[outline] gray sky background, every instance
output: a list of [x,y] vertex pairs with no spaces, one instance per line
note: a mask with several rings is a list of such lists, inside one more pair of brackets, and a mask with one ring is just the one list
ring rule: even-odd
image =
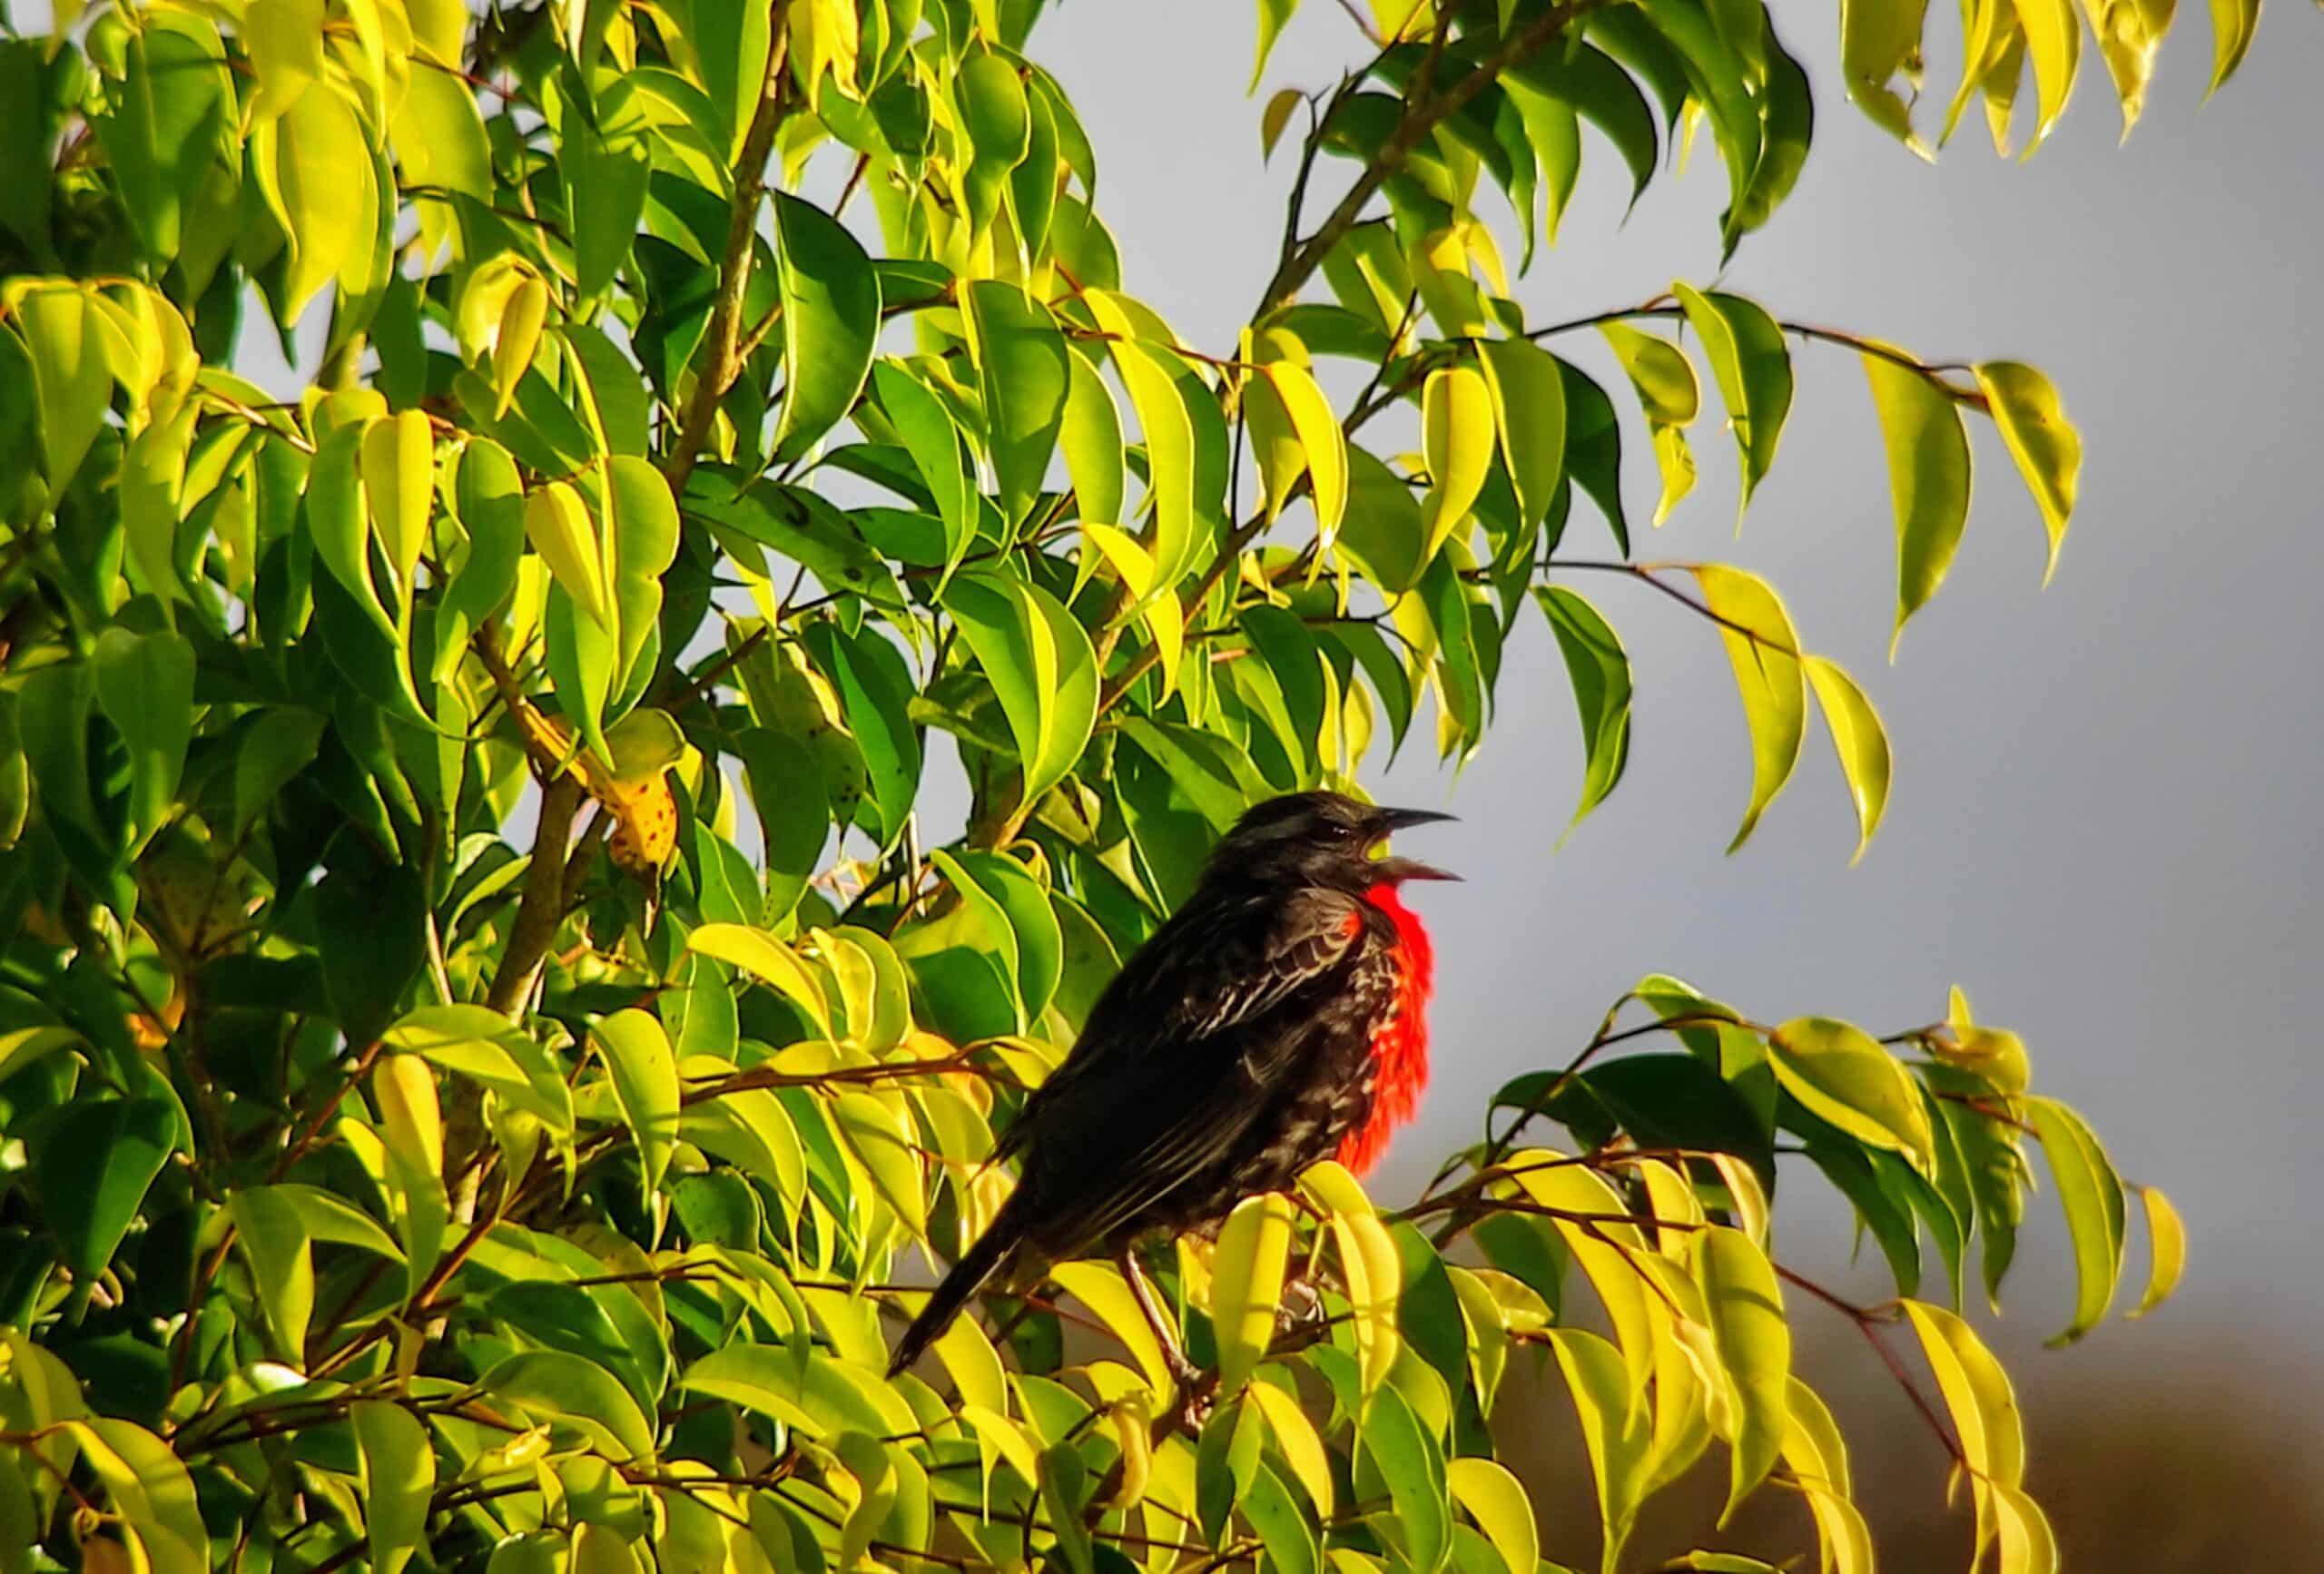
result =
[[[1933,359],[2022,358],[2050,372],[2086,443],[2080,506],[2053,584],[2043,591],[2040,520],[1990,426],[1972,422],[1978,476],[1967,538],[1949,580],[1887,666],[1895,533],[1876,421],[1854,354],[1797,347],[1798,393],[1775,467],[1734,540],[1734,460],[1710,391],[1694,437],[1703,482],[1640,555],[1738,561],[1777,585],[1807,644],[1849,666],[1882,709],[1897,756],[1887,823],[1856,869],[1847,800],[1819,728],[1790,787],[1739,855],[1721,856],[1748,792],[1748,741],[1724,656],[1711,629],[1643,586],[1575,575],[1628,642],[1638,676],[1631,755],[1621,788],[1556,852],[1580,785],[1580,735],[1555,646],[1532,619],[1505,661],[1495,730],[1456,788],[1416,750],[1376,781],[1384,797],[1455,809],[1462,823],[1425,833],[1425,852],[1469,879],[1420,897],[1441,943],[1434,1087],[1388,1170],[1391,1192],[1473,1131],[1489,1091],[1519,1070],[1562,1062],[1641,972],[1669,969],[1765,1020],[1818,1010],[1887,1031],[1936,1018],[1957,981],[1985,1019],[2024,1034],[2039,1087],[2086,1112],[2126,1174],[2163,1185],[2189,1221],[2190,1278],[2165,1312],[2044,1353],[2071,1294],[2046,1176],[1997,1339],[2027,1386],[2165,1369],[2260,1382],[2287,1430],[2324,1408],[2317,1233],[2299,1199],[2324,1179],[2315,1141],[2324,1082],[2308,1016],[2324,925],[2324,841],[2313,821],[2324,765],[2315,590],[2324,576],[2324,529],[2311,481],[2320,428],[2310,378],[2324,346],[2316,271],[2324,227],[2324,25],[2304,6],[2270,6],[2243,74],[2199,111],[2211,58],[2206,14],[2183,4],[2144,120],[2127,143],[2094,53],[2064,123],[2030,164],[1996,161],[1975,110],[1935,168],[1915,161],[1838,95],[1837,5],[1784,6],[1785,35],[1818,89],[1815,148],[1796,193],[1725,275],[1780,315],[1886,337]],[[1278,44],[1261,95],[1246,101],[1250,7],[1068,3],[1044,17],[1035,44],[1078,104],[1098,153],[1098,205],[1121,243],[1126,283],[1196,344],[1228,346],[1270,269],[1291,160],[1261,165],[1258,108],[1274,86],[1327,84],[1360,45],[1344,12],[1314,0]],[[1581,315],[1715,274],[1724,181],[1705,142],[1685,178],[1659,180],[1620,229],[1628,180],[1593,132],[1561,242],[1517,289],[1535,321]],[[1794,1176],[1778,1251],[1802,1265],[1845,1259],[1847,1226],[1835,1209],[1787,1216],[1821,1180]],[[1948,94],[1957,46],[1948,7],[1932,10],[1932,97]],[[1629,464],[1634,527],[1656,496],[1650,458],[1634,440]],[[1594,512],[1577,505],[1566,551],[1606,549]],[[1325,163],[1312,212],[1326,211],[1350,165]],[[1559,349],[1607,364],[1593,335]],[[1876,1253],[1852,1281],[1880,1294]],[[2133,1298],[2145,1246],[2134,1236],[2127,1275]]]

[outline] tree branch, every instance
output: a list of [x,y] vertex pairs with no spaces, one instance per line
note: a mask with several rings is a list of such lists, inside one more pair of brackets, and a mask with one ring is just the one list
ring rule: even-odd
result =
[[1549,10],[1523,30],[1505,39],[1471,72],[1439,95],[1433,92],[1434,71],[1444,47],[1449,8],[1432,38],[1429,53],[1414,78],[1403,117],[1323,224],[1282,261],[1266,287],[1253,320],[1264,319],[1293,297],[1334,246],[1357,224],[1366,205],[1413,150],[1443,122],[1468,103],[1506,71],[1558,38],[1573,20],[1603,4],[1605,0],[1570,0]]
[[784,111],[788,34],[785,28],[772,42],[760,98],[735,167],[729,230],[720,273],[720,283],[705,333],[709,354],[698,373],[675,447],[664,459],[664,471],[675,496],[680,496],[708,436],[719,401],[733,384],[740,366],[740,316],[748,281],[759,202],[765,191],[765,171]]

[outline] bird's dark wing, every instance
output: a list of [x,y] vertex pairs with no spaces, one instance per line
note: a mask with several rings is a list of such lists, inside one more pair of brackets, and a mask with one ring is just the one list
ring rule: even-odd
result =
[[1030,1100],[999,1146],[1002,1155],[1023,1152],[1027,1205],[1040,1217],[1028,1234],[1053,1254],[1099,1242],[1233,1151],[1269,1104],[1263,1094],[1307,1047],[1320,1019],[1312,1003],[1342,989],[1366,925],[1356,899],[1324,889],[1223,910],[1197,904],[1181,911],[1137,952],[1096,1007],[1074,1051]]

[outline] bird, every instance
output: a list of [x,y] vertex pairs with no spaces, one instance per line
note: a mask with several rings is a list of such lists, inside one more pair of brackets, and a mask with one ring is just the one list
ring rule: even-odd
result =
[[1398,895],[1406,881],[1460,878],[1424,862],[1384,853],[1392,833],[1453,817],[1432,811],[1377,807],[1333,791],[1308,791],[1272,798],[1249,809],[1213,850],[1191,894],[1132,955],[1095,1003],[1073,1048],[996,1142],[992,1161],[1019,1160],[1019,1181],[988,1227],[940,1281],[892,1352],[891,1376],[910,1367],[988,1282],[1019,1283],[1048,1264],[1104,1254],[1118,1265],[1182,1389],[1198,1378],[1157,1306],[1135,1254],[1142,1243],[1216,1225],[1246,1196],[1288,1189],[1311,1164],[1334,1157],[1360,1175],[1380,1157],[1393,1131],[1413,1114],[1427,1076],[1426,1009],[1434,961],[1426,929]]

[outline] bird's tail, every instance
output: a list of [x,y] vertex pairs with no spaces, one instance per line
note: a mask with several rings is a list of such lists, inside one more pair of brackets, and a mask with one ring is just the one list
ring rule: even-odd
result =
[[913,1364],[933,1341],[943,1333],[967,1302],[995,1274],[1023,1234],[1006,1207],[993,1223],[940,1281],[896,1347],[887,1372],[891,1378]]

